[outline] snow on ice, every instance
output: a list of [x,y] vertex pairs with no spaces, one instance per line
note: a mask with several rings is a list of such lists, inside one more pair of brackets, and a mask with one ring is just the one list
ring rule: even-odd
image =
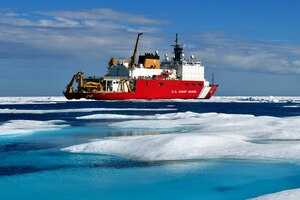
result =
[[0,125],[0,135],[5,135],[20,134],[36,132],[41,131],[46,131],[57,130],[68,126],[70,126],[63,123],[66,121],[58,120],[42,121],[28,120],[10,120]]
[[287,190],[275,193],[264,195],[256,198],[250,199],[253,200],[299,200],[300,198],[300,189],[294,189],[290,190]]
[[[65,151],[83,153],[92,153],[107,154],[126,157],[131,159],[157,161],[158,160],[176,160],[199,159],[238,159],[261,160],[269,160],[274,161],[287,160],[300,162],[300,144],[294,141],[300,140],[300,116],[280,118],[263,116],[257,117],[250,115],[207,113],[198,114],[198,113],[188,112],[178,113],[164,114],[148,116],[148,119],[130,120],[111,124],[114,128],[145,129],[146,126],[149,129],[177,129],[173,134],[167,134],[140,136],[130,136],[106,138],[91,142],[68,147],[63,149]],[[189,132],[181,133],[183,129]]]

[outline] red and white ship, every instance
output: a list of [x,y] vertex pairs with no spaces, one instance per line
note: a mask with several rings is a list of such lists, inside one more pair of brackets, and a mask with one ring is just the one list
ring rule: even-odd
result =
[[[214,94],[219,85],[211,84],[204,78],[204,66],[196,59],[192,55],[189,60],[184,58],[182,46],[178,44],[178,37],[177,33],[174,48],[174,57],[171,59],[166,55],[161,63],[158,52],[152,53],[147,53],[140,55],[137,64],[135,60],[139,39],[142,33],[138,33],[133,55],[130,60],[119,59],[111,58],[108,67],[108,73],[102,77],[94,77],[96,76],[85,77],[83,72],[76,73],[68,85],[64,94],[67,99],[78,99],[82,98],[100,100],[117,100],[140,99],[194,99],[198,98],[203,99],[208,99]],[[78,86],[73,86],[76,81]]]

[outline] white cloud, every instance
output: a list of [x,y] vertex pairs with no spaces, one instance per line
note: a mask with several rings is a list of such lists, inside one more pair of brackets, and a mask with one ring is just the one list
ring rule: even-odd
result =
[[[96,9],[75,11],[53,11],[29,13],[19,13],[10,11],[0,10],[0,44],[2,48],[0,50],[0,58],[21,59],[43,59],[46,57],[53,58],[59,56],[67,56],[76,59],[98,60],[101,54],[102,62],[106,62],[111,56],[129,58],[133,48],[137,32],[143,32],[148,35],[143,37],[140,46],[140,50],[145,51],[149,51],[160,50],[163,55],[165,51],[170,52],[169,44],[173,41],[173,35],[162,36],[162,26],[171,22],[164,20],[152,19],[145,16],[116,11],[111,9],[103,8]],[[224,68],[235,70],[243,70],[276,73],[300,73],[300,46],[286,44],[286,43],[244,40],[238,39],[230,39],[223,31],[216,31],[212,32],[205,32],[196,36],[190,35],[186,37],[183,41],[186,45],[185,50],[187,56],[190,52],[202,60],[206,66]]]
[[[143,16],[119,12],[109,9],[93,9],[82,11],[64,11],[42,12],[22,14],[15,13],[13,14],[9,11],[0,10],[0,43],[2,47],[0,51],[0,58],[11,58],[22,59],[26,58],[35,59],[33,58],[42,59],[45,57],[51,57],[59,55],[73,57],[77,59],[93,57],[98,59],[100,54],[102,59],[108,59],[113,55],[124,57],[130,57],[131,51],[134,45],[136,34],[137,32],[154,33],[161,30],[156,26],[162,23],[166,23],[165,21],[159,22],[153,19],[147,18]],[[150,41],[154,44],[158,40],[150,36],[143,41]]]
[[58,17],[54,17],[53,19],[40,19],[36,22],[32,22],[33,26],[39,26],[48,28],[51,27],[55,27],[60,28],[58,27],[65,28],[78,27],[80,26],[80,22],[74,21],[76,20],[71,20]]
[[216,34],[210,34],[206,33],[193,39],[194,45],[195,46],[203,47],[201,49],[195,47],[190,49],[191,53],[202,59],[206,64],[212,67],[227,68],[237,70],[247,70],[261,72],[284,73],[300,73],[300,61],[295,59],[300,56],[300,46],[291,45],[275,42],[256,41],[233,39],[228,39],[225,34],[220,34],[219,32]]
[[21,18],[5,17],[1,17],[0,15],[0,24],[12,26],[34,26],[35,24],[34,22],[28,19],[22,18]]
[[300,60],[296,60],[292,62],[293,65],[300,66]]
[[141,15],[132,14],[124,12],[120,12],[107,8],[98,8],[96,9],[87,10],[79,11],[56,11],[40,12],[36,12],[36,13],[49,16],[55,17],[59,17],[68,19],[95,20],[114,20],[123,22],[128,23],[141,24],[145,25],[146,24],[150,25],[161,24],[167,24],[171,22],[164,20],[151,19]]

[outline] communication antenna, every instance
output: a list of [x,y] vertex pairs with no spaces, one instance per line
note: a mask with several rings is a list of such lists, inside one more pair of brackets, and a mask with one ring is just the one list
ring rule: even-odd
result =
[[214,85],[214,73],[212,73],[212,85]]

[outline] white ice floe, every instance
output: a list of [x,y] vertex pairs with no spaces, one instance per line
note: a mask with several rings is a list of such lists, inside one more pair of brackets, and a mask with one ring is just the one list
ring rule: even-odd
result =
[[248,102],[267,103],[285,103],[289,102],[294,103],[299,103],[300,101],[300,96],[214,96],[210,99],[204,101],[217,102],[246,102],[244,103]]
[[158,160],[179,160],[202,159],[226,159],[269,160],[281,160],[286,159],[299,160],[300,158],[299,152],[300,148],[300,144],[296,145],[284,144],[257,144],[245,141],[237,137],[215,136],[191,134],[165,134],[163,135],[155,135],[126,137],[108,138],[83,144],[73,146],[63,149],[65,151],[81,153],[96,153],[114,155],[126,157],[131,159],[157,161]]
[[178,109],[170,108],[152,108],[154,109],[146,108],[79,108],[77,109],[58,109],[48,110],[44,110],[18,109],[0,109],[0,113],[11,114],[37,114],[56,113],[66,113],[85,112],[104,111],[155,111],[169,111],[176,110]]
[[[152,115],[131,115],[113,114],[91,114],[93,115],[89,115],[78,117],[75,118],[80,119],[166,119],[171,117],[169,116],[174,116],[178,114],[170,114],[162,115],[158,114]],[[177,110],[175,109],[149,109],[148,111],[152,110],[153,111],[163,111],[170,110],[168,111]],[[144,109],[140,110],[143,111],[143,110]],[[140,122],[142,122],[141,120]]]
[[93,114],[91,115],[84,116],[78,117],[75,118],[78,119],[140,119],[144,117],[137,115],[129,115],[113,114]]
[[126,128],[129,129],[172,129],[177,128],[179,131],[189,129],[191,133],[215,135],[222,135],[226,134],[246,137],[250,139],[296,139],[300,139],[300,116],[280,118],[267,116],[260,116],[256,117],[252,115],[232,114],[208,113],[178,112],[179,113],[160,114],[145,116],[145,120],[129,120],[110,124],[111,127],[122,129]]
[[[210,99],[206,99],[208,100],[202,99],[187,99],[157,100],[152,100],[153,102],[157,101],[178,102],[176,101],[191,102],[243,102],[247,102],[270,103],[284,103],[288,102],[295,103],[300,103],[300,96],[214,96]],[[46,96],[42,97],[0,97],[0,105],[7,104],[46,104],[62,102],[71,101],[94,101],[92,100],[85,99],[75,100],[67,100],[65,97],[61,96],[51,97],[53,96]],[[148,100],[129,100],[132,101],[144,101],[149,102]]]
[[287,190],[275,193],[264,195],[256,198],[250,199],[253,200],[299,200],[300,198],[300,189],[294,189],[290,190]]
[[46,96],[42,97],[0,97],[0,105],[13,104],[51,104],[68,101],[65,97],[61,96],[53,97],[49,96]]
[[284,106],[282,107],[293,108],[300,108],[300,105],[296,104],[298,105],[290,105]]
[[[213,96],[209,99],[176,99],[156,100],[152,100],[153,102],[157,101],[170,102],[211,102],[230,103],[300,103],[300,96]],[[136,101],[140,101],[142,100],[134,100]],[[148,100],[144,100],[142,101],[147,101]]]
[[26,133],[31,133],[41,131],[46,131],[57,130],[68,126],[69,125],[65,124],[64,125],[65,121],[59,120],[42,121],[28,120],[10,120],[0,125],[0,136],[3,135],[21,134]]
[[[278,161],[283,160],[300,161],[300,116],[296,117],[288,117],[282,118],[262,116],[258,117],[251,115],[223,114],[213,113],[204,113],[200,114],[191,112],[164,114],[148,116],[148,119],[130,120],[111,124],[114,128],[149,129],[176,129],[178,133],[156,135],[115,137],[107,138],[92,142],[73,146],[63,149],[65,151],[85,153],[94,153],[115,155],[140,160],[176,160],[199,159],[239,159],[262,160],[274,160]],[[187,130],[189,133],[180,133],[181,130]]]

